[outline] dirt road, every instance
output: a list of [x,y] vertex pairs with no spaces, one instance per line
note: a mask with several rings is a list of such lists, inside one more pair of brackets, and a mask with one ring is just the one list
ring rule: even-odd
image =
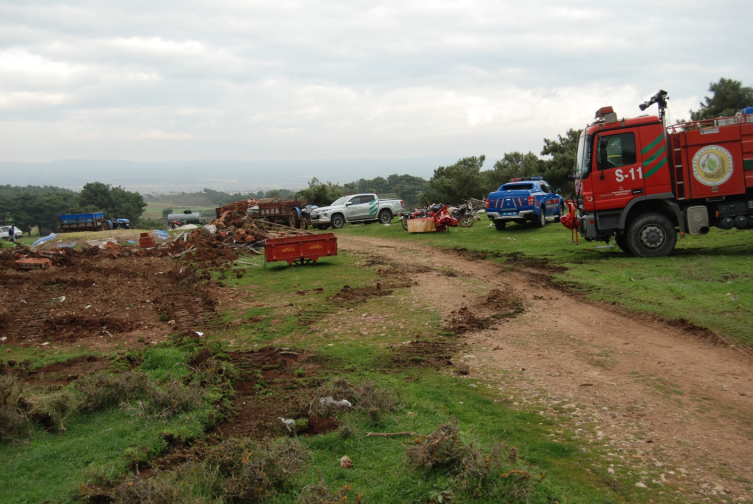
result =
[[485,387],[494,382],[499,388],[500,399],[515,407],[530,409],[561,420],[561,429],[551,434],[554,441],[574,436],[582,437],[593,450],[603,455],[606,462],[595,472],[618,485],[638,474],[635,492],[649,492],[657,501],[674,500],[685,501],[744,502],[753,500],[753,357],[740,349],[716,342],[701,331],[679,328],[619,309],[589,302],[542,281],[547,273],[523,264],[512,271],[492,262],[451,251],[426,253],[426,248],[397,241],[339,235],[340,248],[375,255],[405,268],[422,300],[446,315],[477,298],[473,293],[497,289],[517,295],[524,301],[525,311],[488,329],[470,331],[464,335],[472,351],[461,357],[470,368],[468,378]]

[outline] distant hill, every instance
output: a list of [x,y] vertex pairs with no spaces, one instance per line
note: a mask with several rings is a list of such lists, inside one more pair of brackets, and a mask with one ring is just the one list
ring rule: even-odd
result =
[[85,183],[98,181],[145,194],[162,194],[186,192],[200,192],[205,188],[232,193],[246,193],[279,188],[295,190],[307,187],[310,180],[316,178],[323,182],[344,183],[355,181],[362,178],[369,179],[396,173],[413,175],[428,179],[436,168],[456,162],[460,156],[445,155],[422,158],[390,159],[309,160],[273,161],[196,161],[142,162],[102,160],[63,160],[39,163],[0,162],[0,183],[20,186],[33,185],[57,186],[78,191]]

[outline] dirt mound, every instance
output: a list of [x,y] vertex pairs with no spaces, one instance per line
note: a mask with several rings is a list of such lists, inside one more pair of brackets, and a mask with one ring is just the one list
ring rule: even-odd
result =
[[372,297],[383,296],[391,294],[393,290],[383,288],[381,284],[378,281],[374,287],[369,287],[353,288],[348,285],[346,285],[337,293],[327,299],[339,304],[346,304],[354,302],[361,302]]
[[390,347],[393,351],[392,362],[399,367],[410,367],[414,366],[425,367],[431,367],[439,369],[453,365],[452,359],[453,355],[459,352],[462,347],[458,342],[450,341],[424,341],[416,340],[407,343]]
[[497,288],[492,290],[485,296],[481,296],[469,305],[465,305],[446,316],[443,321],[443,329],[451,332],[456,335],[472,331],[477,331],[489,328],[506,318],[513,317],[523,312],[525,308],[522,299],[512,291]]

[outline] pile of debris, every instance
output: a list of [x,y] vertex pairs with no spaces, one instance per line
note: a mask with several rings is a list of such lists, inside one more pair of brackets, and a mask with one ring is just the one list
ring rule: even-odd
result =
[[[258,249],[263,247],[267,239],[313,234],[313,233],[257,219],[251,219],[242,207],[256,200],[246,200],[225,206],[219,217],[203,228],[182,232],[172,237],[163,231],[143,233],[139,243],[132,241],[121,243],[110,237],[86,242],[88,247],[78,249],[48,241],[37,247],[28,248],[23,246],[4,249],[1,255],[5,257],[0,263],[13,267],[27,269],[52,265],[65,265],[79,257],[95,254],[106,254],[115,258],[132,256],[143,257],[165,257],[178,258],[190,252],[196,253],[199,259],[214,264],[233,261],[238,258],[237,251],[243,249],[259,254]],[[11,255],[13,264],[9,261]]]

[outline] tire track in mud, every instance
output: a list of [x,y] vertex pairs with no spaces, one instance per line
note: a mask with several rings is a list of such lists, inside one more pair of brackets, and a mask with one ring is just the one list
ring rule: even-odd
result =
[[476,297],[462,294],[470,288],[511,290],[524,300],[526,311],[514,318],[501,320],[495,327],[465,333],[464,361],[471,367],[470,379],[485,379],[489,383],[505,377],[506,386],[500,387],[501,400],[563,420],[562,426],[612,460],[603,470],[604,477],[620,479],[631,471],[646,485],[654,498],[671,500],[690,497],[722,502],[730,499],[735,502],[752,499],[753,459],[753,359],[750,354],[716,339],[710,339],[695,328],[677,327],[643,314],[627,313],[616,307],[589,302],[543,280],[550,274],[519,263],[512,272],[500,264],[450,250],[431,249],[428,255],[425,246],[386,239],[339,235],[341,249],[374,255],[406,268],[417,292],[422,293],[421,300],[446,315]]

